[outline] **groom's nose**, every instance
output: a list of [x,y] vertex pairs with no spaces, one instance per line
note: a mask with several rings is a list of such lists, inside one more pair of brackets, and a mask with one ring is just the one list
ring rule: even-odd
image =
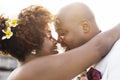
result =
[[64,41],[63,40],[64,36],[58,36],[58,38],[57,42],[59,43],[63,43]]
[[69,46],[65,43],[64,38],[64,36],[59,36],[57,42],[61,44],[62,47],[67,47]]

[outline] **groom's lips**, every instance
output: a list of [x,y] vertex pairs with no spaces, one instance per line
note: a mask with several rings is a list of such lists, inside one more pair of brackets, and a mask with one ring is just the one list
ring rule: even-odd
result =
[[66,43],[61,36],[57,41],[57,42],[61,44],[62,47],[66,49],[65,51],[68,50],[70,50],[69,45],[68,47],[68,43],[67,45]]
[[61,43],[61,46],[65,48],[66,50],[64,51],[70,50],[69,46],[67,44],[63,43]]

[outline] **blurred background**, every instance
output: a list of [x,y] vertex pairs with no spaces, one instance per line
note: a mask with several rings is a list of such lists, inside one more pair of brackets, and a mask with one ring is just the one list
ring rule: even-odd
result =
[[[61,7],[62,7],[73,2],[82,2],[86,4],[90,7],[94,14],[96,18],[97,23],[101,30],[104,31],[105,31],[113,27],[120,22],[120,13],[119,6],[120,8],[119,0],[0,0],[0,13],[3,13],[10,18],[17,18],[18,13],[19,15],[20,10],[26,7],[27,7],[32,4],[37,4],[42,5],[48,8],[53,14],[57,14],[57,13]],[[0,55],[0,80],[6,80],[7,77],[11,72],[13,70],[17,67],[17,61],[14,59],[10,57],[5,57],[7,56]],[[54,30],[52,33],[55,38],[57,35]]]

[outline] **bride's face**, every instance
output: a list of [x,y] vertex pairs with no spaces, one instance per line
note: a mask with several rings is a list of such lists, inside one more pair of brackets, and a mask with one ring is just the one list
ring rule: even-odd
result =
[[44,39],[43,45],[42,48],[43,53],[40,55],[46,55],[57,54],[58,53],[56,43],[57,43],[55,39],[52,37],[50,29],[49,31],[47,31],[46,35],[47,35]]

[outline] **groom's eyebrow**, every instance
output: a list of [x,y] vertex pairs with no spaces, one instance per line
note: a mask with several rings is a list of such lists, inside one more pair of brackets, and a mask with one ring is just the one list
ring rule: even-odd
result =
[[58,26],[56,27],[60,26],[60,19],[57,17],[55,20],[55,26]]

